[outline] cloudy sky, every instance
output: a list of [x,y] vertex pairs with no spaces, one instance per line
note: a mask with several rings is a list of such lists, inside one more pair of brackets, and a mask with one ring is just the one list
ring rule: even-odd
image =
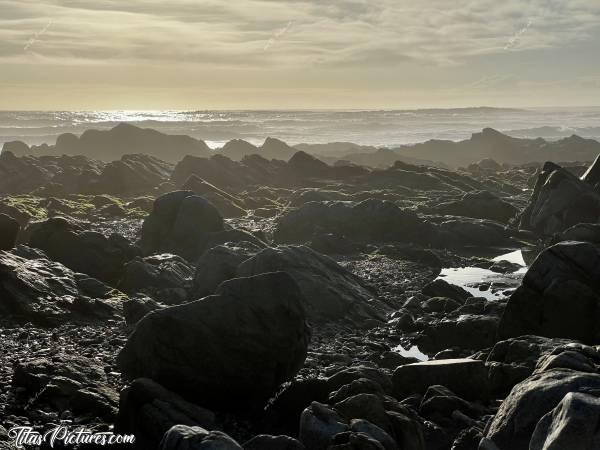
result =
[[0,109],[127,109],[400,108],[473,106],[600,106],[600,1],[594,0],[299,0],[0,0]]

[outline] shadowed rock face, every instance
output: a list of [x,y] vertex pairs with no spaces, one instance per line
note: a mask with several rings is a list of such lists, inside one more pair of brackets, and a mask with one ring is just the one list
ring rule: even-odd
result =
[[[524,450],[542,447],[529,445],[544,438],[551,437],[543,432],[542,425],[548,421],[542,418],[548,413],[552,413],[554,408],[565,398],[569,402],[569,392],[574,392],[600,389],[600,376],[596,373],[588,373],[560,368],[538,373],[515,386],[509,395],[504,401],[491,423],[486,435],[486,440],[494,443],[495,447],[485,445],[483,449],[496,448],[503,450]],[[555,447],[558,448],[594,448],[583,445],[588,436],[579,434],[578,438],[571,441],[578,444],[573,447]],[[537,435],[532,442],[532,435],[536,429],[536,424],[539,428]]]
[[542,171],[539,175],[528,206],[521,214],[519,224],[520,228],[533,231],[542,235],[550,235],[563,231],[572,226],[582,223],[596,223],[600,215],[600,194],[595,191],[592,185],[580,179],[568,171],[553,163],[548,162],[544,166]]
[[139,194],[147,192],[158,186],[162,183],[168,181],[174,166],[155,157],[143,154],[129,154],[123,156],[120,160],[112,162],[106,165],[93,186],[93,190],[98,193],[115,194]]
[[156,199],[152,212],[145,220],[142,228],[141,243],[142,249],[148,254],[163,252],[171,252],[190,260],[196,259],[204,250],[210,237],[210,233],[217,232],[224,230],[222,217],[214,206],[202,197],[195,195],[190,191],[174,191]]
[[117,160],[124,155],[135,153],[144,153],[168,161],[178,161],[186,155],[193,155],[204,156],[209,154],[210,149],[204,142],[185,135],[169,135],[150,129],[144,129],[126,123],[122,123],[109,130],[87,130],[79,137],[69,133],[63,134],[58,137],[55,145],[32,146],[27,152],[21,144],[11,143],[8,148],[17,149],[19,154],[50,155],[84,155],[105,161]]
[[20,229],[20,225],[16,220],[9,216],[5,214],[0,214],[0,250],[9,250],[14,247]]
[[588,343],[600,343],[600,294],[598,281],[600,277],[600,246],[587,242],[563,242],[548,248],[539,255],[526,274],[521,285],[510,297],[499,328],[499,336],[503,338],[529,334],[576,339]]
[[506,223],[518,213],[518,209],[511,204],[486,191],[467,192],[460,200],[447,202],[441,204],[436,207],[435,211],[440,214],[444,214],[494,220],[499,222]]
[[442,162],[451,167],[465,166],[475,161],[488,158],[492,158],[497,161],[518,164],[531,162],[551,160],[560,161],[588,161],[594,159],[600,152],[600,143],[591,139],[584,139],[575,135],[570,137],[550,142],[540,138],[536,139],[515,138],[501,133],[491,128],[486,128],[478,133],[474,133],[470,139],[458,142],[439,140],[433,140],[410,146],[402,146],[396,150],[402,155],[433,160]]
[[267,248],[242,263],[237,270],[237,275],[244,277],[280,270],[285,271],[296,281],[303,295],[304,305],[310,320],[316,322],[323,322],[341,320],[349,321],[360,327],[366,325],[369,320],[384,321],[385,317],[384,312],[391,310],[387,305],[377,299],[374,290],[366,286],[359,278],[340,266],[334,261],[304,246],[285,246],[277,248]]
[[105,282],[115,285],[121,277],[125,264],[139,253],[139,249],[131,244],[126,238],[117,234],[113,234],[108,238],[101,233],[85,230],[73,222],[61,217],[55,217],[40,223],[32,224],[29,244],[33,247],[41,249],[50,257],[64,264],[73,270],[88,274]]
[[30,322],[46,326],[53,326],[71,320],[104,320],[116,316],[125,296],[87,275],[75,273],[60,263],[48,260],[44,255],[26,247],[20,247],[11,252],[0,252],[0,310],[3,316],[12,316],[21,322]]
[[414,212],[398,208],[395,204],[385,201],[371,199],[355,204],[344,202],[310,202],[305,204],[300,208],[285,215],[279,220],[275,233],[276,241],[285,243],[306,242],[319,232],[333,232],[353,239],[374,240],[395,240],[404,241],[426,239],[429,228]]
[[118,357],[118,365],[129,378],[150,377],[168,388],[219,407],[242,408],[239,399],[244,397],[244,405],[258,398],[263,399],[273,393],[279,384],[293,377],[302,365],[306,356],[309,334],[305,321],[304,300],[298,286],[289,275],[281,272],[231,280],[222,284],[214,295],[197,301],[151,313],[141,320]]

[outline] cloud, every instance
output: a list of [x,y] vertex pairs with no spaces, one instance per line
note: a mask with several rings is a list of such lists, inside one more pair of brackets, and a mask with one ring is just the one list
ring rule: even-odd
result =
[[304,66],[313,64],[349,66],[397,64],[408,59],[438,65],[461,64],[471,56],[492,55],[507,49],[517,51],[556,47],[585,38],[600,20],[600,6],[597,2],[580,0],[533,0],[526,3],[519,1],[459,0],[449,9],[446,0],[382,0],[375,2],[364,0],[342,0],[327,2],[312,0],[255,0],[207,1],[175,0],[169,2],[146,0],[127,2],[112,0],[56,0],[50,1],[0,0],[1,18],[0,58],[27,60],[22,49],[36,33],[52,20],[52,29],[44,31],[44,39],[28,50],[49,60],[113,62],[117,60],[131,61],[172,62],[210,66]]

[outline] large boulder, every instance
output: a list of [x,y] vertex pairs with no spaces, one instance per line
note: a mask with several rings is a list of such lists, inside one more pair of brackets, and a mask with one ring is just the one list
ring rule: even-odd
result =
[[286,214],[279,219],[274,237],[277,242],[286,243],[300,243],[307,242],[316,234],[324,232],[336,234],[359,240],[392,241],[416,241],[426,240],[429,236],[430,226],[424,222],[412,211],[401,209],[392,202],[373,199],[368,199],[356,204],[348,202],[310,202]]
[[218,431],[209,431],[200,427],[191,427],[183,425],[175,425],[166,432],[160,443],[159,450],[244,450],[234,439],[222,432]]
[[385,314],[390,311],[390,307],[378,300],[373,289],[368,287],[361,279],[339,265],[328,257],[320,254],[305,246],[284,246],[276,248],[266,248],[242,263],[237,270],[237,275],[243,277],[281,270],[287,272],[296,282],[302,293],[308,317],[311,321],[320,322],[344,319],[355,323],[360,326],[364,325],[366,320],[373,319],[381,321],[385,319]]
[[124,155],[134,153],[142,153],[167,160],[177,161],[187,155],[206,155],[210,154],[210,149],[204,142],[185,135],[168,135],[152,129],[141,128],[125,123],[120,123],[111,129],[105,130],[86,130],[80,137],[67,133],[58,136],[55,146],[47,149],[54,154],[81,155],[91,155],[96,158],[106,161],[113,161]]
[[20,230],[20,225],[16,220],[9,216],[5,214],[0,214],[0,250],[9,250],[13,248],[16,242],[18,234]]
[[195,175],[191,175],[181,188],[181,190],[191,191],[200,196],[206,199],[212,203],[223,217],[238,217],[246,215],[247,212],[244,208],[244,201],[234,195],[230,194]]
[[249,242],[241,242],[236,244],[225,244],[216,246],[203,253],[196,263],[196,269],[193,282],[192,294],[197,298],[200,298],[212,294],[221,283],[236,276],[238,266],[261,250],[256,244]]
[[28,193],[45,184],[51,179],[51,174],[41,166],[35,157],[29,156],[18,157],[9,151],[3,151],[0,155],[0,193],[23,194]]
[[581,393],[569,393],[563,399],[553,410],[545,415],[537,424],[529,446],[529,450],[557,450],[561,449],[582,450],[600,448],[600,399],[592,395]]
[[121,391],[119,404],[118,419],[116,423],[116,431],[121,434],[132,434],[136,436],[135,448],[143,450],[157,448],[164,434],[175,425],[204,427],[210,429],[215,428],[215,415],[210,411],[192,403],[188,402],[175,393],[166,389],[157,383],[147,378],[141,378],[135,380]]
[[443,385],[465,399],[472,400],[485,399],[489,394],[489,387],[487,369],[482,361],[467,358],[463,359],[442,359],[403,365],[395,370],[392,378],[394,389],[399,398],[414,394],[424,394],[430,386]]
[[330,175],[333,171],[329,165],[313,156],[303,151],[298,151],[288,160],[288,166],[291,173],[297,176],[311,178]]
[[20,246],[11,252],[0,251],[0,311],[2,315],[12,317],[18,321],[52,326],[75,320],[88,321],[93,320],[97,321],[118,317],[122,302],[126,297],[121,293],[86,275],[75,273],[58,262],[51,261],[29,249]]
[[98,232],[83,230],[78,224],[61,217],[55,217],[40,223],[32,224],[29,245],[42,250],[52,259],[60,262],[75,271],[84,273],[114,285],[120,278],[125,264],[139,253],[138,249],[132,245],[121,235],[113,234],[108,238]]
[[493,395],[505,397],[516,384],[522,381],[532,374],[539,359],[543,356],[550,353],[556,348],[569,344],[570,340],[554,338],[546,338],[539,336],[525,335],[496,342],[487,356],[486,361],[490,382],[490,387]]
[[[600,375],[593,373],[587,373],[566,369],[559,368],[534,374],[514,387],[509,395],[503,402],[495,416],[487,428],[486,436],[480,448],[484,450],[525,450],[533,448],[595,448],[593,447],[542,447],[536,446],[535,442],[539,442],[542,429],[547,427],[548,420],[543,417],[555,408],[569,393],[576,392],[597,391],[600,387]],[[540,432],[532,442],[532,436],[541,419]],[[552,442],[552,436],[545,435],[546,439]]]
[[162,254],[145,257],[138,257],[125,264],[124,273],[118,285],[119,289],[129,294],[141,293],[148,295],[154,299],[167,304],[176,304],[184,302],[187,298],[187,291],[191,288],[194,271],[182,257],[170,254]]
[[518,213],[518,209],[513,205],[491,193],[487,191],[466,192],[459,200],[451,201],[442,203],[436,206],[435,213],[486,219],[506,223]]
[[141,242],[142,249],[148,254],[163,252],[175,253],[189,260],[196,259],[204,250],[211,233],[224,230],[223,218],[212,204],[202,197],[196,195],[190,191],[175,191],[163,195],[156,199],[151,213],[145,220],[142,227]]
[[444,248],[450,248],[471,246],[490,247],[516,245],[511,236],[513,234],[501,223],[485,219],[476,219],[464,217],[446,220],[437,225],[437,232],[435,236],[431,241],[434,246]]
[[551,235],[565,230],[570,227],[579,223],[596,223],[600,217],[600,194],[596,192],[591,184],[583,181],[565,169],[548,161],[539,175],[532,195],[528,205],[521,215],[519,223],[520,228],[533,231],[543,235]]
[[77,355],[63,354],[59,356],[53,356],[21,359],[15,366],[12,381],[12,386],[20,391],[21,396],[28,399],[28,406],[62,413],[67,410],[81,416],[98,417],[111,422],[115,419],[117,413],[118,399],[118,394],[115,388],[110,383],[102,363],[93,358]]
[[554,240],[558,242],[561,241],[586,241],[600,244],[600,223],[580,223],[567,229],[561,233],[554,236]]
[[121,159],[112,162],[106,165],[95,183],[93,188],[95,192],[100,193],[128,195],[147,193],[164,182],[168,181],[173,169],[173,165],[157,158],[146,154],[132,154],[122,156]]
[[598,281],[600,274],[600,247],[588,242],[562,242],[551,247],[540,253],[523,278],[522,284],[510,297],[499,327],[499,336],[503,338],[514,337],[526,334],[533,334],[550,337],[559,337],[575,339],[588,343],[600,343],[600,293],[598,289]]
[[118,366],[128,378],[149,377],[168,388],[190,397],[202,400],[203,404],[214,404],[220,408],[241,407],[240,397],[247,406],[253,401],[271,395],[281,383],[293,377],[304,363],[309,339],[309,331],[305,322],[304,301],[297,285],[288,274],[277,272],[246,278],[233,279],[222,284],[214,295],[200,300],[150,313],[139,322],[118,357]]

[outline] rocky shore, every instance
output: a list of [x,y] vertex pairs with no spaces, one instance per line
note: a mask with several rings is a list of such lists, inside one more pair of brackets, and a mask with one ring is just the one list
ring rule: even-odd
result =
[[[43,431],[58,425],[136,435],[135,449],[366,450],[534,450],[599,448],[600,386],[600,162],[503,164],[488,159],[456,169],[396,161],[382,169],[341,161],[329,164],[311,154],[272,139],[254,153],[242,142],[234,142],[215,156],[201,141],[120,127],[117,131],[62,138],[46,155],[12,142],[0,155],[0,449],[15,449],[8,430],[19,425]],[[448,269],[472,270],[483,275],[474,282],[450,279]],[[165,146],[177,146],[175,160],[160,160]],[[496,257],[521,249],[523,263]],[[138,153],[122,154],[130,146]]]

